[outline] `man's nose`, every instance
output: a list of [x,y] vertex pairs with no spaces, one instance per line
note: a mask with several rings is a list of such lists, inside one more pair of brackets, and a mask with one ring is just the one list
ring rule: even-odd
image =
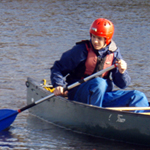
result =
[[96,43],[98,43],[98,39],[96,37],[94,41]]

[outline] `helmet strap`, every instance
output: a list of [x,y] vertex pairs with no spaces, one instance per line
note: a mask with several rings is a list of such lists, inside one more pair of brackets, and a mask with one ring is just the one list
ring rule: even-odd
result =
[[105,45],[102,47],[105,48],[107,46],[105,42]]
[[105,40],[105,45],[102,47],[105,48],[107,46],[106,41],[106,37]]

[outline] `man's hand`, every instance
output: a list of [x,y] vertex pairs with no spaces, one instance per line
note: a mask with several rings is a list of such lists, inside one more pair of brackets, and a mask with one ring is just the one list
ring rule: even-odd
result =
[[120,73],[123,74],[127,68],[127,63],[123,60],[121,59],[115,62],[118,64],[118,68]]
[[68,91],[65,91],[64,93],[64,88],[61,86],[57,86],[54,91],[54,95],[57,96],[67,96]]

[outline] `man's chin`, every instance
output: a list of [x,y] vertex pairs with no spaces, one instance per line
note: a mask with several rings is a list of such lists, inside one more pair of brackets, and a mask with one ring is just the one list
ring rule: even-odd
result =
[[102,47],[94,46],[95,51],[96,50],[100,50],[101,48]]

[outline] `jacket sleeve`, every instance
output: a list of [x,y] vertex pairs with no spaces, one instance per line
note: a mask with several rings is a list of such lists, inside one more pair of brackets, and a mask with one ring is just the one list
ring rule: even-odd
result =
[[[114,84],[118,87],[122,89],[126,88],[128,85],[129,87],[129,85],[131,81],[131,79],[129,75],[127,69],[122,75],[119,71],[118,68],[114,68],[116,69],[113,69],[112,73],[112,77]],[[117,49],[116,52],[116,56],[115,55],[113,63],[114,64],[116,60],[117,62],[117,59],[116,58],[120,59],[124,59],[122,57],[119,49]]]
[[67,83],[65,81],[64,77],[77,67],[77,66],[80,62],[86,58],[85,56],[86,50],[85,45],[81,44],[83,45],[75,45],[71,50],[67,51],[64,53],[62,55],[59,61],[55,61],[55,62],[52,68],[51,69],[51,77],[50,75],[51,81],[54,87],[61,86],[65,87]]

